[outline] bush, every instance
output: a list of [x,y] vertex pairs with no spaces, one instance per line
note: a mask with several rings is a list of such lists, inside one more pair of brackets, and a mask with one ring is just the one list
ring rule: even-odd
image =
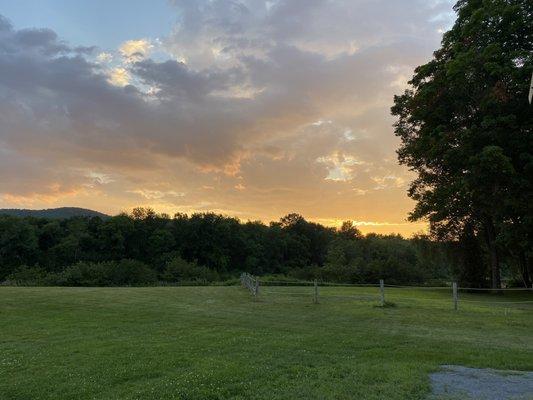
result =
[[193,262],[189,262],[178,256],[168,262],[162,275],[162,279],[167,282],[192,283],[199,283],[212,282],[220,279],[217,272],[210,269],[204,266],[200,266]]
[[309,267],[296,267],[291,269],[287,272],[287,276],[289,276],[293,281],[293,279],[306,281],[310,281],[316,279],[322,279],[321,268],[316,265],[313,265]]
[[119,262],[111,271],[111,281],[113,285],[130,285],[134,286],[146,284],[155,284],[157,281],[157,274],[145,264],[139,261],[134,260],[124,259]]
[[6,284],[21,286],[40,286],[46,284],[46,272],[42,267],[36,266],[31,267],[24,265],[18,268],[13,272],[7,276],[6,280]]
[[327,264],[321,269],[321,276],[322,280],[330,282],[345,283],[356,283],[361,281],[358,276],[358,272],[355,266],[351,265]]
[[110,283],[111,272],[115,265],[113,262],[92,263],[88,262],[80,262],[76,264],[68,267],[64,271],[56,273],[49,274],[47,278],[48,284],[60,286],[108,286]]
[[155,272],[142,262],[131,260],[123,260],[118,263],[114,262],[109,262],[93,263],[81,262],[67,268],[62,272],[54,274],[50,274],[47,279],[48,284],[62,286],[113,286],[128,285],[135,286],[149,284],[153,284],[157,281]]

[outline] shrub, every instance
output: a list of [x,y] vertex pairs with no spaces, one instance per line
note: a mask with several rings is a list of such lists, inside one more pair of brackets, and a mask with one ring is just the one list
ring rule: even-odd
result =
[[300,268],[298,267],[292,268],[286,273],[289,277],[294,279],[308,281],[316,279],[322,279],[321,268],[316,265],[311,265],[313,266]]
[[157,277],[155,272],[145,264],[139,261],[127,259],[123,259],[111,270],[111,283],[114,285],[130,285],[134,286],[146,284],[155,284],[157,281]]
[[218,273],[204,266],[200,266],[193,262],[189,262],[178,256],[168,262],[162,275],[162,280],[169,282],[195,282],[199,283],[204,282],[211,282],[219,279]]
[[321,271],[321,276],[323,280],[332,282],[345,283],[352,283],[359,282],[358,271],[354,265],[340,264],[326,264]]
[[45,284],[46,272],[42,267],[36,266],[31,267],[24,265],[18,268],[9,275],[7,276],[6,281],[7,284],[22,286],[40,286]]
[[138,261],[125,259],[118,263],[114,262],[103,262],[99,263],[81,262],[66,268],[63,272],[48,275],[47,283],[51,285],[66,286],[113,286],[130,285],[135,286],[149,284],[154,284],[156,281],[156,273],[145,264]]
[[87,262],[81,262],[68,267],[61,272],[57,273],[49,274],[47,278],[48,284],[62,286],[108,286],[110,283],[111,272],[115,264],[111,262],[93,263]]

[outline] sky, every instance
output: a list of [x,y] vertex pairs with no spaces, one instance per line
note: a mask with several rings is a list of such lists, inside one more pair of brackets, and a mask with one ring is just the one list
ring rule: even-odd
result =
[[121,0],[33,0],[0,0],[0,208],[47,208],[75,205],[113,214],[144,205],[166,213],[216,212],[248,220],[273,221],[291,212],[301,213],[306,219],[334,227],[344,220],[353,220],[363,232],[398,233],[408,236],[426,229],[425,222],[409,223],[406,219],[414,204],[407,196],[407,188],[414,175],[396,161],[399,140],[394,135],[390,109],[394,95],[404,92],[415,67],[430,60],[443,35],[454,21],[451,0]]

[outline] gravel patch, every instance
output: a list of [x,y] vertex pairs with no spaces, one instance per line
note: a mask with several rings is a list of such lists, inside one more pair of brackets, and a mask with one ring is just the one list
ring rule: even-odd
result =
[[444,365],[442,371],[430,375],[432,390],[431,400],[442,399],[487,400],[533,400],[533,372],[469,368],[461,366]]

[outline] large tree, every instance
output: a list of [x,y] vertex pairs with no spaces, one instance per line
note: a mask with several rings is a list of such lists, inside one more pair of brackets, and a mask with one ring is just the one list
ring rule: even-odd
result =
[[501,257],[513,252],[523,265],[524,282],[530,285],[532,250],[532,236],[533,110],[527,100],[533,61],[533,2],[529,0],[460,0],[454,7],[457,17],[455,24],[443,37],[441,48],[436,51],[432,60],[416,69],[408,90],[401,96],[395,96],[392,113],[398,117],[394,132],[400,137],[399,161],[417,173],[417,177],[410,186],[409,194],[417,203],[410,216],[411,220],[428,219],[433,235],[443,238],[457,239],[463,236],[466,227],[475,231],[484,241],[490,263],[492,287],[497,289],[501,284],[500,269]]

